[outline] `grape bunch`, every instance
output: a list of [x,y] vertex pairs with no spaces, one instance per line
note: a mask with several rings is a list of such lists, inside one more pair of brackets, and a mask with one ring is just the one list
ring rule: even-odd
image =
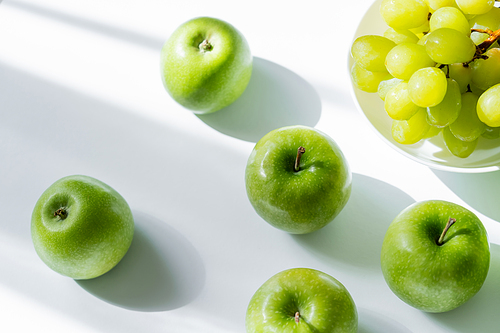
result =
[[446,147],[455,156],[466,158],[475,150],[479,138],[500,139],[500,7],[500,2],[493,0],[381,0],[380,14],[389,27],[382,36],[374,35],[361,36],[354,41],[351,50],[354,63],[351,69],[352,82],[360,89],[367,92],[376,92],[384,102],[384,109],[392,120],[392,135],[395,141],[402,144],[413,144],[441,133]]

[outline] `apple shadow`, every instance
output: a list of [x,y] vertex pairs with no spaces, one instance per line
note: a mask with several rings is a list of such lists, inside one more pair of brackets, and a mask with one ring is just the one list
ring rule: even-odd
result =
[[321,113],[321,101],[319,95],[310,84],[298,75],[282,66],[262,58],[254,57],[252,76],[246,90],[234,103],[223,109],[211,114],[197,115],[203,122],[222,133],[245,141],[256,142],[270,131],[284,126],[297,125],[303,125],[313,127],[318,123]]
[[191,244],[178,232],[166,224],[141,212],[133,211],[136,227],[133,241],[129,250],[125,256],[111,271],[97,278],[88,280],[75,280],[81,287],[96,297],[116,306],[132,310],[149,312],[172,310],[183,306],[195,299],[202,290],[205,280],[205,270],[200,256]]
[[362,308],[358,308],[358,333],[411,333],[411,331],[407,328],[398,322],[390,318],[376,312]]
[[415,202],[409,195],[397,188],[382,181],[360,174],[353,174],[351,195],[347,204],[337,218],[324,228],[309,234],[291,236],[301,245],[312,252],[338,265],[339,263],[365,270],[380,271],[380,253],[385,234],[391,222],[403,209]]
[[485,332],[498,332],[500,325],[500,291],[498,287],[498,281],[500,281],[500,246],[492,243],[490,249],[491,253],[491,257],[489,273],[481,289],[476,295],[463,305],[451,311],[438,314],[425,314],[431,319],[441,324],[458,332],[468,333]]
[[472,174],[447,172],[436,170],[431,170],[443,183],[466,203],[482,214],[500,222],[500,206],[497,199],[500,197],[500,171]]

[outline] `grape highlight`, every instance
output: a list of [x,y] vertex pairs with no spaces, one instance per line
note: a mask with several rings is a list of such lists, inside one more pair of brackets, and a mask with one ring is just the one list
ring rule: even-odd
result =
[[358,89],[368,92],[377,93],[384,102],[385,112],[381,112],[381,117],[392,117],[392,137],[398,144],[413,144],[439,135],[450,154],[463,159],[473,154],[479,140],[497,140],[500,146],[500,7],[500,2],[492,0],[383,0],[380,7],[380,14],[388,26],[383,36],[371,35],[358,37],[352,45],[351,54],[355,62],[351,74],[353,82]]

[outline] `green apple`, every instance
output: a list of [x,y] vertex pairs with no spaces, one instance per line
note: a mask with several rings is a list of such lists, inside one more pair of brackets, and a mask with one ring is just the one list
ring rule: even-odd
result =
[[31,224],[31,234],[35,249],[40,258],[53,270],[63,275],[76,279],[90,279],[101,275],[112,269],[124,256],[131,244],[134,231],[134,221],[130,208],[122,196],[109,186],[98,180],[87,176],[75,175],[60,179],[46,189],[38,200],[33,210]]
[[227,106],[233,102],[242,94],[249,82],[252,70],[252,56],[247,42],[243,35],[234,27],[228,23],[218,19],[206,17],[199,17],[186,22],[176,29],[166,42],[161,51],[161,75],[165,89],[178,103],[198,114],[204,114],[214,112]]
[[304,126],[290,126],[274,130],[265,135],[255,146],[248,160],[245,174],[247,195],[256,212],[267,222],[275,227],[294,234],[304,234],[320,229],[332,221],[340,212],[346,204],[350,196],[352,176],[347,162],[337,144],[327,135],[315,129]]
[[261,286],[253,296],[249,304],[246,315],[246,333],[267,333],[276,332],[299,333],[357,333],[358,320],[356,306],[347,289],[337,280],[329,275],[317,270],[304,268],[296,268],[283,271],[273,276]]
[[448,311],[458,307],[476,294],[482,286],[488,273],[490,260],[489,244],[485,228],[477,216],[462,206],[444,201],[433,200],[415,203],[401,212],[390,225],[384,239],[381,254],[381,266],[384,277],[389,287],[401,300],[414,307],[423,311],[436,313]]

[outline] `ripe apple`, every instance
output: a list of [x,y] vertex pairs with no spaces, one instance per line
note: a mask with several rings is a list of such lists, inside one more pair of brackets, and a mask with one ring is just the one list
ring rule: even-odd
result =
[[123,257],[131,244],[134,231],[134,223],[131,211],[127,203],[119,193],[109,186],[98,180],[88,176],[74,175],[60,179],[46,189],[38,200],[33,210],[31,224],[31,234],[35,249],[40,258],[53,270],[63,275],[76,279],[90,279],[101,275],[112,269]]
[[207,17],[199,17],[186,22],[176,29],[166,42],[161,51],[161,75],[165,89],[178,103],[198,114],[204,114],[214,112],[227,106],[236,100],[244,91],[250,79],[252,70],[252,56],[247,42],[243,35],[234,27],[228,23],[218,19]]
[[315,129],[304,126],[290,126],[273,130],[260,139],[254,148],[248,160],[245,174],[247,195],[256,212],[265,220],[275,227],[294,234],[302,234],[311,232],[323,227],[332,221],[340,212],[346,204],[350,196],[352,176],[347,162],[337,144],[327,135]]
[[381,254],[381,266],[384,277],[389,287],[401,300],[418,309],[428,312],[444,312],[454,309],[468,300],[479,291],[485,280],[489,269],[490,257],[489,245],[485,228],[476,215],[458,204],[436,200],[415,203],[401,212],[390,225],[384,239]]
[[283,271],[273,276],[261,286],[253,296],[249,304],[246,315],[246,333],[278,332],[299,333],[305,332],[346,333],[357,332],[358,321],[355,303],[346,288],[337,280],[329,275],[317,270],[304,268],[296,268]]

